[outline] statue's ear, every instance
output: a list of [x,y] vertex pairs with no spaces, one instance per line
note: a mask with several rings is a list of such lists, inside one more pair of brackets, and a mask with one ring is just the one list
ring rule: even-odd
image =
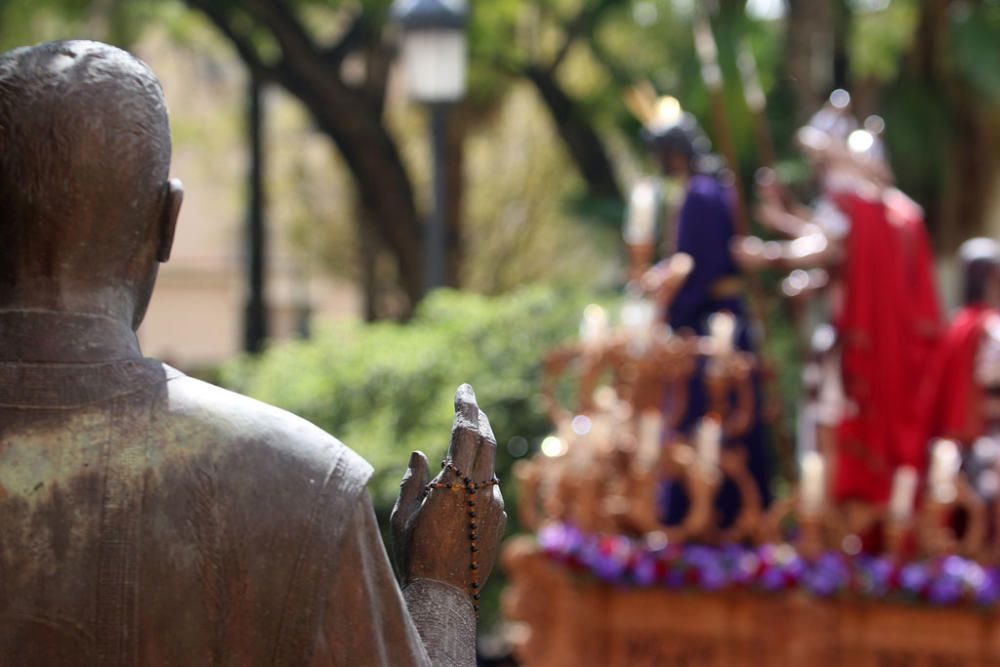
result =
[[161,214],[158,237],[157,260],[162,263],[167,262],[170,258],[175,232],[180,210],[183,200],[183,183],[178,179],[170,179],[167,184],[167,194]]

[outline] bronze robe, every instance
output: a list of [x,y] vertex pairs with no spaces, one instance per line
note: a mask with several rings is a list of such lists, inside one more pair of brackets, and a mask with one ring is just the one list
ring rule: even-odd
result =
[[428,581],[412,609],[429,606],[423,620],[440,621],[443,613],[453,621],[452,634],[425,648],[392,573],[366,488],[371,466],[336,439],[288,413],[192,379],[160,363],[136,357],[102,364],[0,363],[0,664],[21,666],[230,665],[422,665],[455,664],[473,661],[474,629],[470,604],[459,591]]

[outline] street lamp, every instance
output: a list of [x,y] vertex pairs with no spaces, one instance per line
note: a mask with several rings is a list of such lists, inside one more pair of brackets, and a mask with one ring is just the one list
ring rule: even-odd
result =
[[402,29],[401,51],[410,97],[428,106],[431,114],[431,134],[434,176],[434,194],[433,211],[427,225],[425,237],[425,293],[445,284],[445,209],[448,199],[448,185],[446,175],[446,148],[448,113],[451,105],[463,97],[466,89],[468,8],[464,0],[396,0],[392,10],[393,16]]

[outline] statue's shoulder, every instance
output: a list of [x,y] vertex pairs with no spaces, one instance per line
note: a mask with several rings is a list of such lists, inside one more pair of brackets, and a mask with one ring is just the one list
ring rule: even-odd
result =
[[211,447],[217,456],[234,459],[236,468],[249,464],[271,473],[296,472],[315,480],[326,478],[345,491],[363,489],[372,473],[372,466],[355,452],[333,436],[307,421],[289,412],[245,396],[187,376],[165,365],[167,377],[163,415],[167,433],[174,447],[186,448],[188,443]]

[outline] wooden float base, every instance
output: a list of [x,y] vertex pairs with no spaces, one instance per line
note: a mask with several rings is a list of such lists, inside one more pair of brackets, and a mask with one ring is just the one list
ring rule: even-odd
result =
[[777,666],[926,667],[1000,667],[1000,617],[996,612],[966,607],[936,607],[856,599],[822,600],[801,592],[767,594],[750,591],[707,592],[613,587],[573,573],[546,557],[529,538],[516,538],[506,544],[503,562],[512,583],[505,594],[504,610],[513,627],[511,635],[518,658],[525,667],[601,666],[616,667],[670,666],[701,667]]

